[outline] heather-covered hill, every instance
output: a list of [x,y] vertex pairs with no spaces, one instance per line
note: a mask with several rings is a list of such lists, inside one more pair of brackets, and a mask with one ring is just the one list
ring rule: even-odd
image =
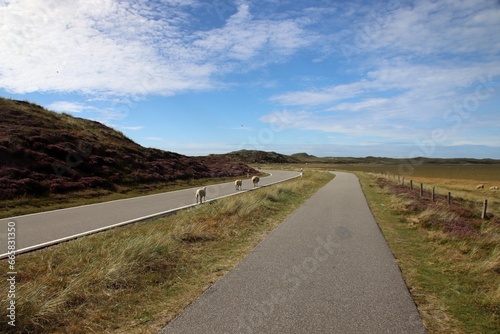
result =
[[290,156],[274,152],[269,152],[257,150],[240,150],[221,155],[210,155],[213,157],[227,156],[233,160],[243,162],[249,164],[257,164],[255,163],[264,164],[270,164],[293,163],[297,163],[301,161],[291,156]]
[[0,199],[8,199],[23,196],[40,196],[52,193],[63,193],[93,188],[103,188],[113,190],[119,185],[135,185],[184,179],[245,175],[249,172],[256,172],[243,163],[222,156],[190,157],[171,152],[142,147],[119,132],[100,123],[50,111],[31,103],[0,98]]

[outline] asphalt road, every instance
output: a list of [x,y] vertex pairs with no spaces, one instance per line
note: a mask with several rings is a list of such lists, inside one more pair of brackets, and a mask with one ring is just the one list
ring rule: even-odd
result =
[[336,172],[336,178],[316,193],[275,230],[230,272],[208,289],[180,315],[162,330],[160,334],[190,333],[216,334],[229,333],[337,333],[341,334],[358,333],[427,333],[393,256],[370,211],[358,180],[353,174]]
[[[195,205],[195,188],[188,189],[95,204],[8,218],[0,219],[0,258],[6,257],[8,251],[7,246],[7,236],[9,224],[15,223],[15,245],[18,253],[44,247],[77,237],[148,218],[156,215],[167,214],[179,208],[183,208]],[[237,193],[233,182],[207,186],[207,202],[222,197],[228,196]],[[283,171],[264,171],[272,174],[270,176],[261,178],[258,186],[265,186],[298,176],[299,172]],[[253,185],[250,179],[243,179],[243,191],[253,190]]]

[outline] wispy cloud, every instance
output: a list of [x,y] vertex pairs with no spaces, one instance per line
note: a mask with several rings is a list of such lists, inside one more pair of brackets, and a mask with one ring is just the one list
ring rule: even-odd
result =
[[357,102],[347,102],[341,103],[325,110],[329,111],[350,111],[354,112],[359,111],[376,108],[387,108],[391,102],[391,100],[387,98],[371,98],[367,99]]
[[[357,67],[356,76],[350,75],[351,80],[327,86],[314,86],[307,89],[284,92],[273,96],[269,100],[289,109],[287,122],[279,122],[278,115],[274,112],[261,117],[261,121],[291,129],[312,130],[342,134],[356,137],[358,143],[367,142],[366,138],[376,141],[414,141],[430,137],[433,130],[439,129],[447,132],[446,142],[449,146],[463,141],[459,133],[469,134],[468,143],[499,145],[497,135],[491,136],[490,132],[495,130],[494,122],[482,125],[478,122],[483,116],[491,120],[491,112],[486,108],[491,101],[500,101],[500,61],[497,56],[500,49],[500,37],[492,32],[500,29],[500,6],[493,1],[415,1],[410,7],[398,1],[392,8],[382,6],[364,13],[346,11],[344,17],[351,17],[355,23],[354,28],[344,28],[332,40],[337,46],[322,48],[341,57],[348,65]],[[460,132],[455,127],[460,112]],[[480,134],[485,132],[490,134],[490,139]]]
[[369,51],[381,49],[385,52],[390,51],[413,58],[418,58],[422,55],[442,55],[448,53],[466,53],[484,57],[496,55],[500,49],[500,41],[494,37],[493,31],[497,31],[500,20],[500,8],[497,1],[485,0],[472,1],[468,0],[459,1],[415,1],[411,7],[402,5],[391,13],[391,17],[381,31],[380,35],[369,44]]
[[142,126],[123,126],[114,124],[114,122],[123,120],[128,116],[130,109],[126,104],[119,104],[113,107],[97,107],[83,102],[61,101],[57,101],[48,105],[47,108],[58,112],[63,112],[77,114],[86,118],[95,120],[114,127],[120,128],[122,130],[131,130],[133,131],[142,129]]
[[168,95],[187,90],[202,90],[216,87],[219,76],[234,70],[247,70],[249,66],[260,66],[283,58],[309,43],[305,37],[303,29],[294,20],[281,20],[257,19],[252,16],[249,5],[243,2],[232,16],[224,17],[223,26],[196,30],[190,12],[199,9],[198,1],[164,1],[159,4],[152,2],[130,1],[86,1],[64,2],[53,0],[34,0],[29,2],[14,0],[0,7],[0,21],[2,25],[2,38],[0,42],[0,87],[16,93],[43,91],[48,92],[52,91],[111,94],[155,94]]
[[[368,72],[359,81],[310,90],[289,92],[271,97],[271,100],[278,102],[283,105],[313,106],[337,103],[354,98],[365,97],[372,95],[386,93],[392,96],[411,96],[415,98],[448,97],[462,93],[467,88],[482,78],[500,76],[500,61],[488,63],[482,63],[454,66],[443,64],[441,66],[416,64],[407,62],[399,62],[395,64],[384,64],[374,70]],[[372,105],[375,100],[381,102],[381,98],[371,101]]]
[[144,126],[119,126],[118,128],[122,130],[135,131],[141,130],[144,129]]
[[[69,91],[89,93],[138,94],[157,92],[166,94],[191,87],[200,88],[207,86],[207,79],[211,71],[210,66],[181,60],[174,63],[168,62],[168,58],[178,59],[180,55],[175,55],[175,42],[163,58],[155,47],[155,41],[160,38],[176,41],[179,30],[173,17],[162,17],[157,21],[151,14],[152,9],[138,3],[107,1],[94,1],[62,2],[54,0],[35,0],[28,3],[21,1],[12,1],[0,8],[0,20],[3,24],[0,54],[2,61],[0,67],[0,85],[11,91],[21,93],[39,91]],[[180,12],[175,3],[170,9],[174,12]]]
[[219,129],[225,130],[242,131],[251,131],[255,130],[251,127],[242,125],[241,126],[227,127],[219,127]]
[[57,101],[52,103],[47,106],[50,110],[58,111],[59,112],[76,113],[80,113],[86,110],[93,110],[94,108],[90,106],[85,105],[81,103],[65,101]]
[[[320,91],[311,92],[307,91],[291,92],[275,97],[274,100],[278,101],[289,108],[286,114],[274,112],[261,117],[261,121],[283,128],[338,133],[357,137],[360,141],[367,137],[372,137],[379,141],[390,140],[413,140],[430,137],[433,129],[445,129],[448,135],[447,141],[460,140],[460,132],[456,129],[448,130],[459,122],[463,134],[466,128],[476,144],[486,142],[483,136],[475,134],[471,127],[479,133],[484,133],[485,129],[494,128],[499,125],[491,122],[492,118],[488,113],[489,125],[477,122],[487,111],[483,107],[500,95],[500,85],[492,79],[500,74],[500,63],[495,66],[491,64],[462,69],[439,69],[408,64],[402,68],[384,68],[369,74],[369,78],[350,84],[330,87]],[[300,109],[289,109],[294,106]],[[492,137],[487,142],[492,143]]]

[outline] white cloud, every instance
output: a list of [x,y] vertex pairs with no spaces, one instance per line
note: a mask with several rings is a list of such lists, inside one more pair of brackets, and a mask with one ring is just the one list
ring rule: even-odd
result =
[[255,130],[251,127],[246,126],[242,125],[241,126],[229,127],[219,127],[219,129],[226,130],[243,131],[251,131]]
[[357,137],[361,138],[373,136],[380,139],[387,138],[398,138],[398,140],[407,139],[413,139],[418,134],[422,134],[421,130],[412,130],[411,126],[402,126],[398,124],[391,124],[382,119],[377,118],[377,116],[364,113],[349,117],[346,117],[342,114],[331,114],[317,113],[305,111],[287,111],[286,113],[280,112],[275,112],[265,115],[260,118],[261,121],[269,124],[274,128],[282,130],[290,129],[319,131],[346,135],[352,138]]
[[[371,11],[360,15],[358,10],[345,14],[352,22],[335,34],[336,48],[348,62],[362,58],[368,59],[401,57],[418,61],[427,60],[433,56],[436,61],[442,57],[448,58],[453,55],[459,53],[481,58],[491,58],[496,56],[500,50],[500,41],[493,32],[499,29],[500,8],[496,2],[491,0],[445,0],[441,1],[427,0],[405,2],[399,1],[390,1],[381,6],[370,6]],[[330,53],[332,48],[325,47]]]
[[440,54],[449,52],[494,55],[500,50],[500,41],[496,38],[492,38],[492,32],[498,30],[500,19],[500,8],[495,1],[485,0],[435,1],[416,1],[412,7],[402,7],[389,14],[391,16],[387,24],[381,30],[380,37],[372,39],[371,50],[382,48],[399,52],[416,52],[416,56],[423,54]]
[[307,33],[301,27],[298,21],[290,19],[275,20],[254,18],[250,11],[250,7],[246,2],[237,7],[237,13],[230,17],[223,27],[207,31],[195,32],[191,52],[198,52],[204,55],[208,54],[212,62],[222,72],[238,69],[248,70],[274,62],[280,61],[297,50],[310,44]]
[[47,109],[62,112],[77,114],[86,118],[101,122],[109,126],[123,130],[129,130],[134,131],[143,129],[143,126],[125,126],[116,124],[113,122],[124,120],[129,114],[131,106],[124,104],[118,104],[113,107],[102,107],[102,108],[86,104],[81,102],[61,101],[57,101],[47,105]]
[[290,92],[271,97],[271,100],[276,101],[284,105],[306,105],[311,106],[325,104],[340,100],[352,98],[360,95],[373,84],[365,80],[360,81],[355,83],[338,85],[328,87],[304,91]]
[[327,111],[352,111],[354,112],[368,109],[384,107],[387,108],[391,100],[386,98],[372,98],[370,99],[365,99],[359,102],[353,103],[355,102],[349,102],[341,103],[332,107],[327,109]]
[[117,127],[121,130],[130,131],[136,131],[144,129],[144,126],[119,126]]
[[[491,78],[500,75],[500,61],[495,62],[472,64],[459,66],[433,65],[423,65],[410,63],[384,64],[377,69],[366,73],[365,77],[355,82],[309,90],[288,92],[271,97],[271,100],[276,101],[284,105],[312,106],[332,104],[354,98],[364,98],[371,95],[389,93],[394,96],[406,96],[415,99],[425,99],[449,97],[463,94],[463,90],[485,78]],[[382,97],[370,100],[373,107],[373,103],[387,102],[387,98]],[[350,103],[343,105],[352,108],[357,105],[359,109],[363,105]],[[334,109],[339,109],[337,105]]]
[[[289,92],[271,98],[289,108],[294,106],[301,109],[284,112],[274,112],[263,116],[259,120],[282,129],[309,130],[341,134],[359,142],[410,141],[431,139],[434,130],[446,132],[440,142],[450,144],[463,142],[463,135],[468,136],[468,143],[499,145],[497,122],[487,106],[493,101],[498,101],[500,96],[500,85],[494,78],[500,76],[500,62],[470,64],[466,66],[440,66],[405,63],[382,66],[377,69],[367,73],[365,77],[356,82],[312,90]],[[487,122],[481,121],[482,117],[486,117]]]
[[226,142],[189,142],[173,142],[171,141],[162,145],[165,150],[176,152],[187,155],[195,156],[199,155],[216,154],[221,154],[241,149],[241,145],[235,144],[230,144]]
[[87,110],[91,110],[94,108],[80,103],[65,101],[57,101],[52,103],[47,106],[48,109],[60,112],[75,113],[80,113],[83,111]]
[[[195,2],[169,1],[159,4],[136,1],[77,1],[37,0],[29,1],[13,0],[5,6],[0,6],[0,87],[15,93],[63,91],[64,92],[127,94],[157,94],[168,95],[187,90],[202,90],[215,87],[218,76],[236,68],[245,70],[249,66],[262,65],[290,54],[308,43],[302,38],[303,30],[292,20],[275,21],[254,19],[247,4],[240,5],[237,12],[226,20],[223,27],[196,31],[187,7],[198,7]],[[248,65],[234,66],[242,62]]]

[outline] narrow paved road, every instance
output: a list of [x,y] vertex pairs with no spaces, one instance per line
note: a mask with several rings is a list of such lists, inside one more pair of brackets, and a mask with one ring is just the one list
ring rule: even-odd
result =
[[426,333],[415,305],[409,293],[393,256],[370,211],[357,178],[353,174],[336,172],[336,178],[316,193],[231,271],[211,287],[196,301],[161,331],[161,334],[187,333],[191,334],[254,333],[337,333],[341,334],[378,333]]
[[[108,202],[88,205],[10,218],[0,219],[0,259],[7,256],[7,235],[9,222],[15,222],[15,233],[16,249],[21,252],[50,245],[79,236],[92,233],[112,227],[140,220],[162,213],[166,213],[179,208],[195,205],[195,188]],[[233,182],[207,186],[207,201],[222,197],[231,195],[236,193]],[[264,171],[272,174],[270,176],[261,178],[258,186],[264,186],[298,176],[299,172],[283,171]],[[243,191],[252,189],[253,185],[250,179],[243,179]]]

